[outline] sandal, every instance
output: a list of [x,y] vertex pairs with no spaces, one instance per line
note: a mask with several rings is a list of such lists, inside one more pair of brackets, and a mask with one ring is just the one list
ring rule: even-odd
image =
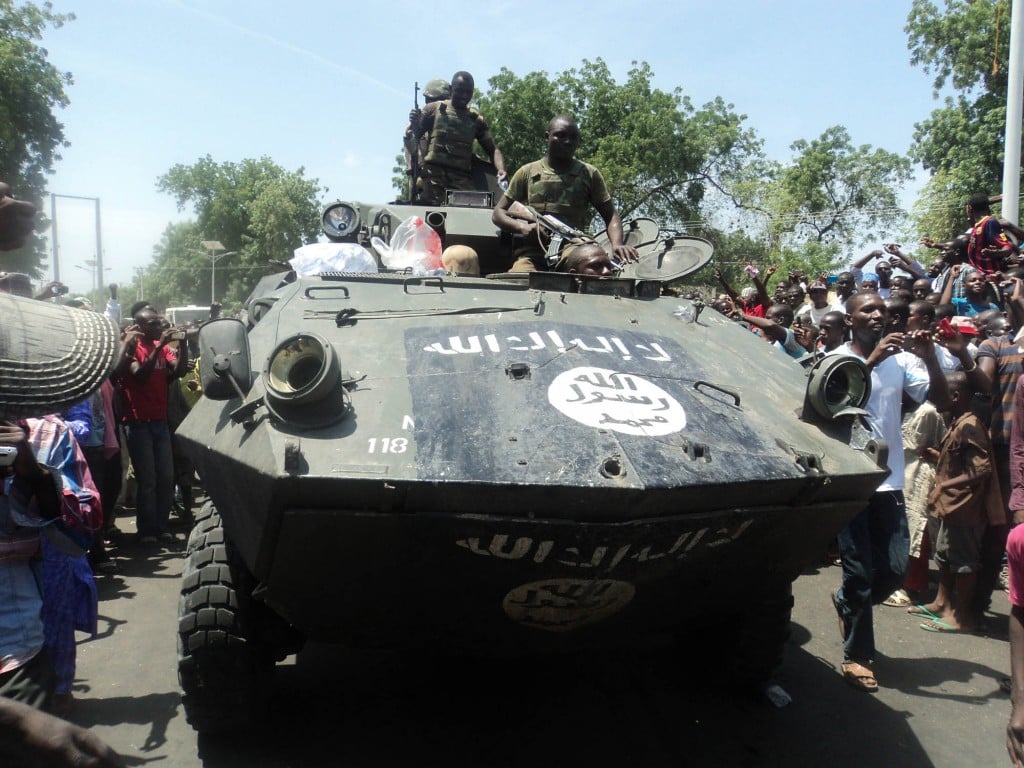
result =
[[976,634],[977,630],[975,628],[965,627],[958,628],[940,619],[934,619],[922,623],[918,626],[923,630],[935,633],[958,634]]
[[844,662],[842,665],[842,672],[844,680],[853,687],[864,692],[872,693],[878,691],[878,684],[876,679],[870,669],[856,662]]
[[930,611],[923,603],[919,605],[914,605],[908,608],[907,609],[907,613],[911,615],[925,617],[931,620],[936,621],[941,620],[941,616]]
[[913,603],[908,594],[904,589],[899,589],[883,601],[883,605],[890,607],[910,607]]

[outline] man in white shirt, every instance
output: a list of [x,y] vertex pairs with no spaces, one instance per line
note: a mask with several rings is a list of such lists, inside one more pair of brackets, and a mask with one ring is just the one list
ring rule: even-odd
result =
[[[891,474],[878,488],[865,508],[838,534],[843,571],[841,587],[833,593],[833,603],[839,617],[844,644],[843,676],[853,687],[870,692],[877,690],[877,681],[870,667],[875,652],[872,606],[885,600],[904,581],[909,555],[909,538],[903,500],[904,461],[901,432],[901,405],[904,395],[919,403],[928,396],[940,410],[948,404],[948,390],[928,331],[885,334],[886,307],[881,295],[860,292],[847,301],[847,321],[851,331],[851,340],[834,351],[856,356],[866,363],[871,375],[871,393],[867,406],[867,426],[874,438],[883,440],[889,445],[888,466]],[[898,354],[906,348],[924,362],[924,366],[912,364],[912,356]]]

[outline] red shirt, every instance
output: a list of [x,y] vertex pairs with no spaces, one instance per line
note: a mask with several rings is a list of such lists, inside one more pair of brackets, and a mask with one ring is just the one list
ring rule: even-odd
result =
[[[167,420],[168,387],[170,374],[169,366],[174,364],[177,359],[177,352],[172,347],[164,346],[159,349],[154,367],[147,380],[143,382],[136,376],[129,372],[122,378],[123,408],[122,418],[124,422],[161,420]],[[141,364],[146,360],[156,346],[156,342],[146,339],[140,339],[135,350],[135,360]]]
[[1002,228],[998,221],[990,215],[981,218],[972,228],[968,245],[968,259],[971,265],[987,275],[1000,270],[1003,268],[1001,257],[994,257],[983,253],[984,248],[994,247],[1005,249],[1010,247],[1010,243],[1002,232]]

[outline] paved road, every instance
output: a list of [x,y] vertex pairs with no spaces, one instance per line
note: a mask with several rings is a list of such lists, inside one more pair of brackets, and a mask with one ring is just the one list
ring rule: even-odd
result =
[[689,766],[950,766],[1008,765],[1002,738],[1010,702],[998,688],[998,677],[1008,671],[1005,595],[999,593],[983,636],[941,636],[923,632],[905,612],[881,607],[876,626],[879,647],[886,655],[875,664],[883,689],[874,697],[848,688],[834,671],[841,650],[828,594],[840,576],[834,566],[808,573],[797,580],[793,631],[780,681],[795,701],[781,711],[721,685],[701,657],[678,659],[666,649],[589,653],[568,657],[496,661],[379,652],[365,653],[315,645],[279,666],[273,719],[262,731],[224,740],[199,739],[185,721],[176,680],[175,652],[176,601],[184,544],[176,552],[124,548],[123,574],[100,577],[100,637],[80,643],[73,721],[92,728],[135,765],[295,768],[306,766]]

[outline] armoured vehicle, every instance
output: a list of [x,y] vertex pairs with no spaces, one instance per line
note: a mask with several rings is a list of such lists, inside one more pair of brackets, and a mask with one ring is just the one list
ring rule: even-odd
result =
[[[267,706],[274,665],[307,639],[364,647],[419,647],[505,653],[557,651],[664,636],[685,644],[708,639],[743,680],[764,681],[781,658],[791,607],[791,583],[865,503],[884,475],[884,446],[858,440],[850,415],[867,397],[866,370],[856,360],[828,358],[808,372],[739,326],[696,302],[662,295],[662,282],[698,268],[710,258],[710,244],[637,221],[625,227],[643,257],[613,279],[561,274],[419,277],[392,272],[266,278],[248,303],[249,326],[231,318],[210,322],[200,331],[202,398],[180,429],[210,498],[191,533],[180,601],[179,671],[188,721],[201,732],[242,726]],[[367,244],[415,213],[435,227],[445,243],[475,247],[487,272],[498,270],[512,248],[491,225],[489,201],[455,199],[442,206],[336,204],[324,213],[324,231],[335,240]]]

